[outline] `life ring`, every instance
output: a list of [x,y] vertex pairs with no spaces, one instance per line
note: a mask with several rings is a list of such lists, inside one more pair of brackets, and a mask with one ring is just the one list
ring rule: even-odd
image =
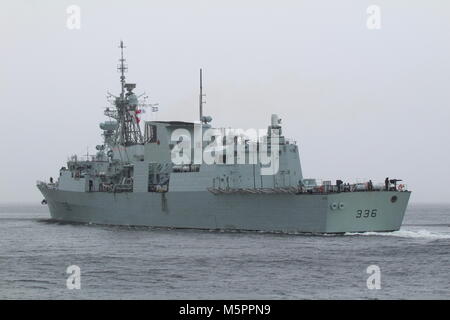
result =
[[400,191],[403,191],[405,187],[403,184],[401,184],[398,186],[398,190]]

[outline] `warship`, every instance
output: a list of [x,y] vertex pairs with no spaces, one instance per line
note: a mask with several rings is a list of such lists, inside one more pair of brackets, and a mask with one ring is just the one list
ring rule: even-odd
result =
[[85,158],[71,156],[66,165],[60,169],[58,179],[37,182],[37,186],[44,197],[43,204],[47,204],[53,220],[67,222],[151,227],[301,233],[389,232],[400,229],[411,193],[399,179],[386,179],[384,184],[374,184],[371,180],[354,183],[321,181],[303,178],[297,142],[283,137],[281,119],[275,114],[271,115],[267,130],[238,130],[211,127],[212,117],[203,115],[204,99],[201,69],[200,74],[199,120],[191,122],[179,121],[140,121],[141,114],[146,107],[158,108],[146,102],[146,96],[134,94],[136,85],[125,81],[126,66],[123,52],[124,46],[121,40],[119,65],[121,90],[120,95],[109,94],[111,106],[104,109],[107,120],[99,124],[103,142],[96,146],[96,154]]

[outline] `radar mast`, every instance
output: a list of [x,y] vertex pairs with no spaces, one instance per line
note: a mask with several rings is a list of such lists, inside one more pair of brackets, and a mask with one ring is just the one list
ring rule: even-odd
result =
[[121,86],[121,92],[120,96],[115,98],[112,104],[115,106],[115,110],[106,109],[105,115],[114,119],[117,121],[117,128],[115,136],[115,143],[124,146],[130,146],[144,143],[139,124],[140,119],[138,115],[142,112],[139,108],[139,99],[133,91],[137,85],[133,83],[126,83],[125,78],[125,73],[129,69],[125,63],[126,59],[124,57],[123,50],[125,47],[122,40],[120,44],[121,55],[119,61],[118,70],[121,74],[120,78]]

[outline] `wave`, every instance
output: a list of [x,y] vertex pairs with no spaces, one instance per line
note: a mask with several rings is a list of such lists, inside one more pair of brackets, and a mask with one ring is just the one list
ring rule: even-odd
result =
[[355,236],[353,235],[366,236],[388,236],[395,237],[410,238],[427,239],[431,240],[446,239],[450,239],[450,234],[446,233],[433,232],[423,229],[421,230],[415,230],[417,231],[409,230],[402,230],[390,232],[375,232],[353,233],[345,233],[345,235],[350,235]]

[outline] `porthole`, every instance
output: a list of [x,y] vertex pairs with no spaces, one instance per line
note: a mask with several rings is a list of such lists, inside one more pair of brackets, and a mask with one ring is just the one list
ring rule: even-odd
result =
[[393,204],[394,203],[397,201],[398,197],[394,195],[394,197],[393,195],[390,200]]

